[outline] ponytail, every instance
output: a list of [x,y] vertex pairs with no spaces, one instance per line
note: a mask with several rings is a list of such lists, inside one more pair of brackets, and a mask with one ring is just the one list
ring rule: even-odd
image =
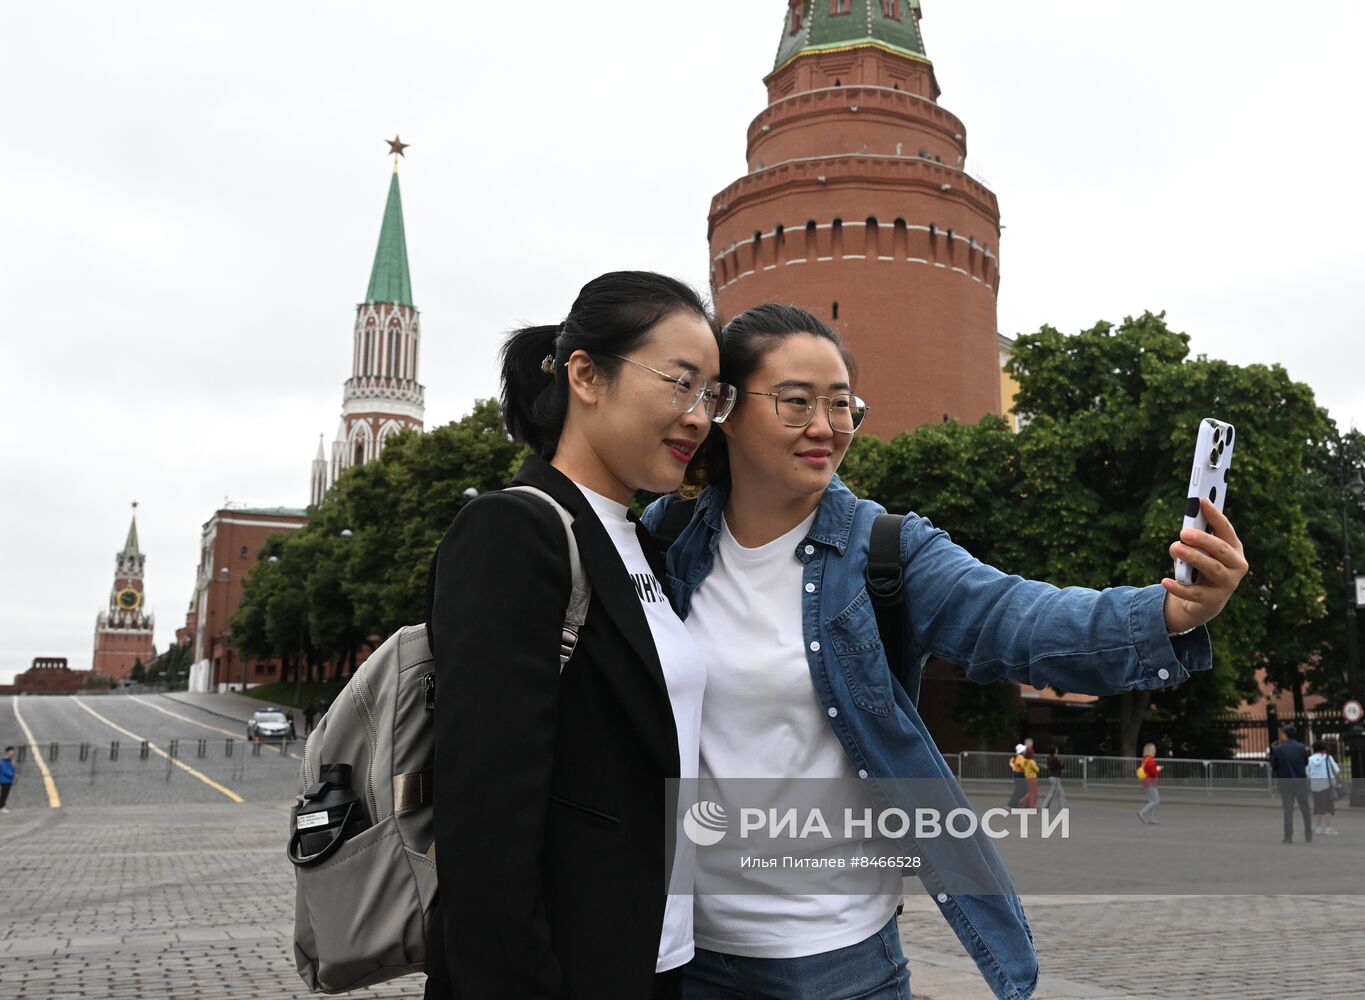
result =
[[567,410],[567,379],[561,365],[556,364],[552,375],[544,372],[544,360],[555,355],[556,340],[561,328],[554,326],[540,326],[521,329],[509,335],[502,349],[502,384],[501,401],[505,424],[511,437],[529,445],[535,452],[548,460],[553,457]]

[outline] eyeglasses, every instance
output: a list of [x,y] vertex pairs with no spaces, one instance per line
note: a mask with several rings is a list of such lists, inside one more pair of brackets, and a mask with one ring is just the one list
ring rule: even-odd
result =
[[608,354],[610,356],[650,372],[675,386],[672,402],[673,409],[677,409],[680,396],[691,399],[683,412],[692,413],[700,403],[708,419],[717,424],[723,423],[732,411],[736,401],[737,391],[734,386],[719,381],[712,389],[704,383],[695,388],[687,376],[674,376],[620,355]]
[[779,420],[787,427],[804,428],[810,423],[821,400],[825,401],[830,425],[836,433],[852,434],[864,420],[868,407],[862,399],[850,393],[839,393],[832,396],[812,395],[808,390],[798,387],[788,387],[776,392],[746,391],[746,394],[772,397]]

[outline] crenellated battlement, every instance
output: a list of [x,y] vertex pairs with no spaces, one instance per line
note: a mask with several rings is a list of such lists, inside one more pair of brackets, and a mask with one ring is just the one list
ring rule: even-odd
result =
[[711,284],[719,292],[755,274],[798,266],[850,261],[881,265],[919,265],[941,269],[969,279],[993,296],[998,293],[1000,276],[998,251],[994,245],[935,223],[898,218],[884,221],[871,216],[864,220],[833,219],[827,222],[808,221],[792,225],[776,224],[769,230],[732,243],[711,260]]
[[920,190],[933,193],[946,201],[958,199],[965,201],[974,210],[992,219],[998,219],[998,202],[993,192],[963,170],[916,156],[892,156],[865,154],[805,157],[770,166],[740,178],[713,198],[709,218],[709,237],[713,238],[721,218],[740,210],[753,200],[771,197],[777,192],[794,189],[815,189],[822,193],[836,190],[842,185],[872,185]]

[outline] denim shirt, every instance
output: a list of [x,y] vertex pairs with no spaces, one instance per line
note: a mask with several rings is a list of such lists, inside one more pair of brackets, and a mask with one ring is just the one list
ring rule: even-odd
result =
[[[909,513],[902,526],[899,545],[906,593],[905,663],[919,663],[930,654],[961,666],[972,681],[984,683],[1003,677],[1022,683],[1100,695],[1172,686],[1213,665],[1207,629],[1170,639],[1165,632],[1163,588],[1063,589],[1003,573],[975,559],[926,519]],[[892,680],[865,582],[871,527],[882,506],[858,499],[835,477],[824,493],[813,526],[793,553],[803,565],[803,637],[814,690],[855,772],[870,783],[869,795],[878,807],[913,810],[924,803],[926,785],[947,808],[971,807],[918,713],[914,697]],[[1009,873],[989,838],[979,831],[971,838],[901,839],[902,851],[921,857],[920,879],[999,1000],[1027,1000],[1037,987],[1038,963],[1030,930]],[[668,550],[667,565],[676,611],[686,620],[693,596],[713,567],[728,490],[723,484],[703,492],[691,521]],[[648,507],[641,521],[652,531],[675,497],[665,497]],[[914,803],[900,779],[919,779]]]

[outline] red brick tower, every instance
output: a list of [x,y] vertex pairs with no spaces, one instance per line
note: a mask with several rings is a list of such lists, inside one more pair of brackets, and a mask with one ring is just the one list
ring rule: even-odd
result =
[[[364,464],[380,455],[387,437],[403,429],[423,430],[424,388],[418,381],[418,360],[420,341],[419,314],[413,303],[396,155],[382,226],[365,301],[358,305],[353,336],[353,375],[345,382],[342,413],[328,466],[320,447],[311,469],[310,506],[319,505],[328,489],[345,469]],[[396,139],[389,142],[393,152],[401,155],[402,144]]]
[[709,219],[712,289],[723,318],[769,301],[802,305],[835,326],[846,339],[860,365],[859,392],[870,404],[867,428],[883,438],[947,416],[970,422],[1002,409],[996,315],[1000,229],[996,195],[965,172],[965,125],[936,102],[940,92],[919,31],[920,0],[790,0],[775,69],[766,78],[770,103],[748,128],[748,173],[713,198]]
[[153,637],[154,617],[146,613],[144,602],[144,576],[145,556],[139,551],[135,513],[123,549],[116,557],[116,571],[107,609],[98,615],[94,638],[93,673],[120,679],[126,678],[139,658],[144,664],[155,655]]

